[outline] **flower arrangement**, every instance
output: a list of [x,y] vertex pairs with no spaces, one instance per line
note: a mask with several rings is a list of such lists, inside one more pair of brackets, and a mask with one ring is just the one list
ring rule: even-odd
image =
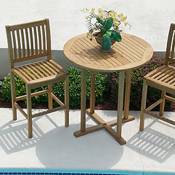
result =
[[121,28],[128,25],[127,20],[127,15],[126,17],[123,13],[119,13],[116,11],[112,10],[108,11],[101,9],[95,10],[97,9],[87,9],[82,10],[88,14],[87,18],[86,16],[88,28],[88,33],[87,35],[91,41],[94,36],[96,40],[100,45],[101,45],[103,50],[110,50],[111,47],[116,41],[119,42],[123,39],[122,38],[120,32],[122,31]]

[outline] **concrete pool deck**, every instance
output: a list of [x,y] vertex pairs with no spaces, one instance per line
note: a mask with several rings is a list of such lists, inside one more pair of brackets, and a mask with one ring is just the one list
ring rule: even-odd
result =
[[[175,127],[149,117],[146,120],[146,129],[141,133],[138,132],[139,122],[139,112],[133,111],[129,113],[137,118],[134,121],[124,124],[123,129],[123,137],[127,140],[127,144],[121,147],[108,133],[103,130],[98,131],[79,138],[73,137],[73,132],[79,129],[80,110],[70,110],[70,125],[68,128],[64,128],[64,115],[63,111],[53,113],[33,120],[33,126],[34,136],[31,140],[27,138],[26,120],[22,116],[20,113],[17,121],[12,121],[12,116],[11,109],[5,108],[0,108],[0,168],[48,168],[71,169],[110,170],[125,170],[148,171],[175,172],[175,168],[174,164],[175,160]],[[97,112],[107,120],[115,119],[116,111],[106,111],[98,110]],[[167,117],[173,117],[174,112],[166,112]],[[88,125],[92,125],[94,124],[87,116]]]

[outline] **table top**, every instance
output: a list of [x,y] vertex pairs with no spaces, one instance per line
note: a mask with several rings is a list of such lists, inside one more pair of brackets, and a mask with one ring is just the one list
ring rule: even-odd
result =
[[153,50],[150,44],[148,43],[144,40],[136,36],[130,34],[122,33],[122,41],[120,42],[116,42],[112,47],[112,48],[111,52],[105,52],[100,49],[100,45],[93,39],[92,41],[87,38],[86,34],[82,34],[75,37],[74,37],[65,43],[64,48],[64,53],[68,60],[81,69],[90,70],[90,71],[107,72],[112,72],[116,71],[132,69],[142,65],[149,61],[151,58],[153,54]]

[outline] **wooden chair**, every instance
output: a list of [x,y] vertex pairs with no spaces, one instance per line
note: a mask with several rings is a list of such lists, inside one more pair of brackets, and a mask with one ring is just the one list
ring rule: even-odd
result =
[[[175,125],[175,121],[169,119],[164,117],[164,112],[165,100],[175,102],[175,98],[173,98],[173,95],[175,95],[175,68],[172,63],[175,63],[175,57],[174,53],[175,49],[175,24],[171,24],[169,31],[168,39],[167,44],[165,59],[164,65],[158,68],[147,74],[144,78],[142,94],[141,110],[140,119],[140,131],[143,131],[144,127],[144,113],[146,113],[152,115],[152,116],[169,123]],[[151,86],[160,90],[161,90],[161,98],[150,106],[146,108],[147,90],[148,86]],[[154,108],[159,105],[160,105],[160,110],[159,114],[157,114],[151,111]]]
[[[32,136],[32,118],[59,110],[60,109],[65,109],[65,126],[68,127],[69,123],[69,86],[68,75],[64,72],[63,68],[52,59],[51,46],[50,28],[48,18],[43,20],[10,26],[6,26],[7,39],[8,43],[8,47],[11,69],[11,88],[12,102],[13,116],[13,120],[17,120],[17,113],[16,108],[20,111],[28,121],[28,137],[31,138]],[[31,97],[38,96],[46,93],[48,94],[48,110],[46,111],[35,114],[32,115],[32,110]],[[64,103],[59,100],[52,92],[52,85],[60,80],[64,80]],[[26,88],[26,95],[16,97],[15,86],[15,80],[14,76],[17,76],[25,82]],[[27,101],[27,113],[21,108],[17,102],[26,99]],[[47,90],[43,90],[35,93],[31,93],[31,89],[43,86],[47,84]],[[55,100],[60,106],[53,109],[53,100]]]

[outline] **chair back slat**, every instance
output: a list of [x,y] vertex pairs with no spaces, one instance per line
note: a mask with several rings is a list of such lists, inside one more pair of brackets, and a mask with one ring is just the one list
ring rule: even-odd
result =
[[26,55],[30,55],[29,41],[28,29],[26,28],[25,27],[24,34],[25,32],[26,45]]
[[8,41],[9,54],[11,62],[12,68],[16,62],[21,62],[41,57],[47,57],[49,60],[51,57],[51,43],[50,32],[49,21],[50,20],[46,19],[45,20],[37,21],[29,23],[20,24],[11,26],[6,26],[7,37]]
[[19,28],[18,30],[16,30],[17,37],[18,49],[18,57],[21,58],[21,41],[19,32]]
[[38,37],[36,27],[35,26],[34,31],[35,45],[35,50],[34,48],[35,52],[34,50],[35,53],[33,54],[38,54]]
[[12,37],[13,43],[12,43],[14,51],[13,55],[15,56],[13,57],[17,57],[17,47],[16,38],[15,31],[12,31]]
[[39,50],[41,53],[42,49],[42,44],[41,31],[41,26],[38,26],[38,34],[39,46]]
[[42,30],[43,42],[43,50],[47,49],[46,48],[46,38],[45,34],[46,34],[44,26],[42,24]]
[[175,48],[175,24],[171,24],[170,26],[168,38],[166,51],[165,60],[165,64],[167,64],[167,65],[173,62],[175,62],[175,57],[174,59],[175,55],[175,52],[174,54]]
[[26,31],[30,33],[30,50],[32,57],[34,54],[34,45],[33,41],[34,43],[33,38],[33,32],[32,28],[29,28],[29,31]]
[[21,34],[22,42],[22,51],[24,57],[26,53],[25,43],[24,34],[24,30],[21,30]]

